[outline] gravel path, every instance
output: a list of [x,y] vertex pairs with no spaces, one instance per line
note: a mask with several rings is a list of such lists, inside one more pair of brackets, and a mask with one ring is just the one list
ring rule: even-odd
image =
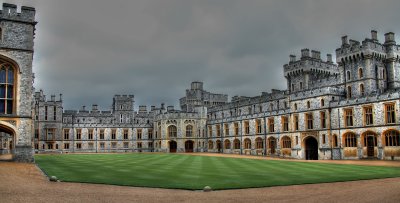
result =
[[[0,202],[4,203],[7,202],[268,202],[339,202],[400,202],[400,178],[395,178],[345,182],[302,185],[247,189],[217,191],[209,192],[193,191],[166,189],[158,189],[90,184],[55,182],[49,182],[36,165],[32,164],[5,162],[0,162]],[[399,166],[399,162],[394,162],[374,161],[367,163],[369,161],[354,161],[358,164],[373,165],[382,165]],[[217,154],[201,154],[212,156]],[[351,163],[346,161],[341,161],[344,163]],[[234,157],[228,155],[223,156]]]

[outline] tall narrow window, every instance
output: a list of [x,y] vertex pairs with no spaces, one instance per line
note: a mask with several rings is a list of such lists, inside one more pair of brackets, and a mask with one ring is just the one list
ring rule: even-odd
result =
[[4,63],[0,65],[0,114],[12,114],[13,112],[14,89],[14,70],[11,65],[7,64],[8,63]]
[[221,135],[221,130],[220,125],[216,125],[216,133],[217,137],[220,137]]
[[238,136],[239,132],[239,125],[236,121],[234,124],[235,137],[236,136]]
[[177,137],[177,127],[173,125],[169,125],[171,126],[168,126],[168,133],[169,137]]
[[187,125],[186,128],[186,137],[192,137],[193,135],[193,126],[191,125]]
[[310,101],[307,101],[307,108],[310,108],[311,106]]
[[249,135],[250,132],[249,121],[244,121],[244,125],[245,133],[244,131],[245,135]]
[[352,90],[351,86],[348,86],[347,89],[347,97],[349,100],[352,96]]
[[360,80],[362,77],[363,79],[363,69],[361,68],[359,68],[358,72]]
[[142,129],[137,129],[137,140],[141,140],[142,138]]
[[269,131],[270,133],[274,132],[274,118],[269,118],[268,121]]
[[101,129],[100,132],[100,139],[103,140],[104,138],[104,129]]
[[306,114],[305,114],[307,126],[307,129],[313,129],[313,117],[312,113],[308,113]]
[[88,132],[88,139],[91,140],[93,139],[93,129],[89,129]]
[[49,119],[48,118],[48,106],[45,106],[45,120]]
[[353,126],[353,109],[346,109],[344,110],[345,114],[345,127]]
[[362,84],[360,84],[360,92],[361,96],[364,96],[365,94],[364,85]]
[[81,129],[77,129],[76,132],[76,139],[79,140],[81,139]]
[[320,104],[321,102],[321,107],[324,107],[325,105],[324,99],[321,99]]
[[295,131],[299,130],[299,116],[298,115],[294,115],[294,130],[297,130]]
[[116,139],[116,131],[114,128],[111,133],[111,139],[114,140]]
[[350,72],[351,71],[347,71],[347,76],[346,74],[347,78],[347,81],[349,81],[351,77]]
[[325,111],[321,111],[320,114],[321,124],[321,128],[326,128],[326,115]]
[[229,124],[224,124],[224,126],[225,136],[229,136]]
[[261,121],[262,120],[258,119],[256,121],[256,126],[257,134],[261,134],[262,132],[262,128]]
[[57,120],[57,108],[55,105],[53,108],[53,120]]
[[364,123],[366,126],[371,125],[373,125],[373,117],[372,106],[366,106],[362,109],[364,109]]
[[395,123],[395,104],[393,103],[389,103],[391,104],[385,104],[385,119],[387,124],[391,124]]
[[69,129],[64,129],[64,140],[69,140]]
[[148,139],[153,139],[153,129],[148,129]]
[[123,132],[124,141],[125,140],[129,139],[128,138],[128,131],[129,133],[128,129],[124,129]]
[[300,90],[304,89],[303,88],[303,84],[304,83],[300,82]]
[[284,131],[285,132],[289,130],[289,126],[288,117],[285,116],[281,117],[282,121],[281,120],[282,124],[282,131]]

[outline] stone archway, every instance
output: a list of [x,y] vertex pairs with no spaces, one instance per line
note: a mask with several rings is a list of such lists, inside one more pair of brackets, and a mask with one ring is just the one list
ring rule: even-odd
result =
[[169,143],[169,152],[171,153],[175,153],[177,150],[177,142],[176,141],[172,141],[172,139]]
[[305,159],[308,160],[318,160],[318,142],[314,137],[310,136],[306,138],[304,142],[305,142]]
[[15,144],[15,134],[12,130],[5,126],[1,125],[0,126],[0,160],[11,160],[13,159]]
[[193,152],[193,150],[194,142],[191,140],[189,140],[185,142],[185,152],[189,152],[187,153]]

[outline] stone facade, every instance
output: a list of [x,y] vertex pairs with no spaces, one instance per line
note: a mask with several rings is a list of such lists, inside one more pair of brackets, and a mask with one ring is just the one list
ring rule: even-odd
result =
[[32,122],[32,109],[33,75],[32,70],[33,48],[33,43],[35,27],[35,8],[21,6],[21,12],[18,14],[16,5],[4,3],[0,15],[0,60],[1,64],[0,77],[1,82],[0,93],[0,131],[9,137],[1,147],[3,151],[11,152],[15,161],[26,162],[33,162],[32,147],[32,142],[31,140],[33,127]]

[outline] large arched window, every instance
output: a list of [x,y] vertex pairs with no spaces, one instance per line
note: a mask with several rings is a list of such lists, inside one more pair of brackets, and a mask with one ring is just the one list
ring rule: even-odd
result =
[[2,63],[0,66],[0,114],[12,114],[13,112],[14,92],[14,77],[15,77],[14,73],[15,73],[14,69],[10,64],[6,63]]
[[177,127],[173,125],[169,125],[171,126],[168,126],[168,133],[169,137],[177,137]]
[[213,141],[209,140],[208,145],[208,149],[213,149],[214,148],[213,143]]
[[234,141],[234,149],[240,149],[240,140],[236,139]]
[[350,132],[351,133],[348,133],[343,136],[344,142],[344,146],[347,147],[357,147],[357,139],[355,134]]
[[191,125],[187,125],[186,128],[186,137],[192,137],[193,133],[193,126]]
[[400,146],[400,133],[397,131],[394,130],[390,130],[384,133],[385,145],[386,146]]
[[259,137],[257,138],[256,138],[255,142],[256,140],[256,149],[262,149],[263,147],[263,139]]
[[244,141],[245,147],[245,149],[251,149],[251,140],[248,138],[247,137]]
[[224,142],[224,148],[226,149],[230,149],[231,148],[231,144],[230,140],[226,139]]
[[282,138],[282,148],[291,148],[291,139],[288,137],[286,136]]

